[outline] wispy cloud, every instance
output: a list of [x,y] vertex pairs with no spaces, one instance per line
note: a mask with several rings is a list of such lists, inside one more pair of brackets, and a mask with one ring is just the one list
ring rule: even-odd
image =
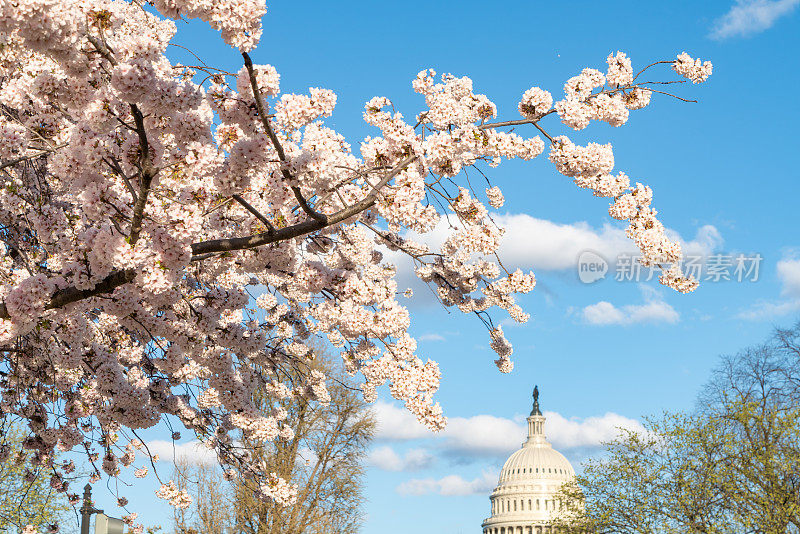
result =
[[800,4],[800,0],[737,0],[728,12],[715,21],[710,34],[711,38],[719,40],[737,36],[742,37],[752,35],[766,30],[773,26],[778,19],[790,13]]
[[752,307],[737,314],[737,318],[754,321],[767,320],[777,317],[781,317],[800,310],[800,300],[795,300],[774,302],[761,300],[752,305]]
[[153,440],[146,443],[151,454],[159,454],[159,461],[171,462],[184,459],[188,462],[194,464],[213,464],[217,462],[217,458],[215,452],[207,448],[201,443],[197,441],[193,441],[184,443],[174,443],[170,441],[158,440]]
[[[523,418],[518,420],[483,414],[467,418],[459,417],[449,418],[447,427],[442,432],[434,434],[418,423],[415,417],[401,407],[379,401],[374,408],[378,422],[377,438],[381,441],[405,441],[427,439],[434,440],[434,450],[445,456],[462,458],[501,457],[517,449],[525,439],[527,428]],[[546,434],[555,447],[561,449],[597,449],[604,442],[616,438],[621,427],[641,432],[643,428],[638,421],[610,412],[603,415],[584,418],[567,418],[556,412],[544,412],[547,419]]]
[[416,471],[432,467],[435,462],[435,457],[423,449],[414,449],[407,451],[402,457],[389,446],[383,446],[372,450],[368,458],[369,464],[380,469],[388,471]]
[[778,263],[776,267],[778,276],[782,283],[782,295],[794,299],[800,299],[800,258],[792,256],[784,256]]
[[430,334],[425,334],[421,335],[417,338],[419,342],[420,341],[445,341],[446,339],[445,337],[439,334],[433,333],[428,333]]
[[398,493],[406,495],[422,495],[434,493],[445,496],[458,496],[478,494],[485,494],[491,491],[497,483],[498,477],[497,473],[485,471],[480,476],[472,480],[467,480],[457,475],[451,475],[438,479],[431,478],[419,479],[413,479],[400,484],[397,488]]
[[766,320],[790,314],[800,310],[800,254],[796,251],[791,251],[783,256],[776,266],[776,272],[781,285],[781,299],[769,300],[759,300],[748,309],[737,314],[737,318],[748,320]]
[[376,418],[377,422],[376,439],[384,441],[401,441],[425,438],[433,438],[435,434],[422,425],[408,410],[387,402],[378,401],[371,408]]
[[663,323],[677,323],[680,319],[680,315],[674,308],[663,300],[659,293],[652,289],[645,287],[643,291],[646,302],[642,304],[634,304],[618,307],[607,301],[601,301],[583,308],[582,313],[583,319],[588,323],[594,325],[623,325],[648,322]]

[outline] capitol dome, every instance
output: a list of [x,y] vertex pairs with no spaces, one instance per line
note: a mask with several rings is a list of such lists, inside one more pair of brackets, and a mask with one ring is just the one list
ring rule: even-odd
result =
[[575,473],[569,461],[546,440],[544,426],[546,418],[542,415],[539,407],[537,386],[534,390],[534,405],[528,420],[528,437],[520,449],[511,455],[502,468],[497,486],[490,496],[491,514],[482,524],[483,534],[540,534],[550,532],[549,522],[560,505],[556,496],[564,483],[574,479]]

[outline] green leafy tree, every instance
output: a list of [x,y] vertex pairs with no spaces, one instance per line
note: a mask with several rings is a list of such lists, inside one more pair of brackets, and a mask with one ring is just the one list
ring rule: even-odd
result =
[[694,533],[758,533],[771,534],[800,532],[800,412],[799,397],[800,328],[779,331],[766,343],[725,358],[699,396],[698,409],[692,414],[667,414],[645,422],[645,432],[623,431],[619,438],[606,445],[606,456],[589,461],[575,482],[562,488],[563,512],[552,524],[566,532],[633,533],[689,532]]
[[33,453],[24,449],[23,444],[27,435],[18,427],[2,421],[0,428],[0,532],[8,534],[19,532],[27,525],[32,525],[42,532],[46,531],[48,526],[67,518],[67,513],[70,508],[65,496],[51,487],[50,481],[51,469],[43,463],[34,469],[29,461]]

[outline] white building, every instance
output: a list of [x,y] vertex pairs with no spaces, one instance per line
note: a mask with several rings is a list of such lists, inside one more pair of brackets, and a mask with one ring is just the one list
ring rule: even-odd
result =
[[574,478],[574,471],[568,460],[547,442],[544,429],[545,419],[539,408],[538,397],[538,388],[534,388],[534,408],[528,418],[528,436],[521,449],[513,453],[505,463],[500,474],[498,485],[490,496],[491,506],[491,516],[482,523],[483,534],[540,534],[550,532],[550,527],[547,526],[558,506],[556,496],[562,484]]

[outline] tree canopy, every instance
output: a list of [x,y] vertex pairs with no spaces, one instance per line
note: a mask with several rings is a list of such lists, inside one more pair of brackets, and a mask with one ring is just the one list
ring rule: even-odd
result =
[[[577,144],[560,130],[584,130],[593,120],[619,127],[656,97],[672,98],[669,84],[706,81],[713,66],[685,53],[635,69],[625,52],[608,55],[601,70],[585,67],[566,81],[561,98],[538,86],[525,91],[511,114],[474,89],[471,78],[425,70],[410,79],[425,105],[404,115],[384,96],[366,102],[362,116],[375,135],[350,141],[325,124],[338,99],[331,89],[311,87],[306,94],[281,93],[279,72],[271,65],[252,62],[266,8],[263,0],[153,0],[146,5],[124,0],[0,0],[0,248],[0,381],[3,416],[27,422],[29,447],[45,458],[57,448],[83,451],[94,468],[92,480],[117,476],[146,452],[136,433],[171,418],[213,450],[227,473],[257,481],[261,499],[287,505],[297,497],[292,485],[236,444],[239,436],[252,443],[291,439],[297,430],[285,411],[263,412],[256,399],[262,393],[275,401],[331,403],[324,374],[308,364],[320,339],[339,349],[347,372],[361,375],[363,398],[372,402],[382,384],[430,429],[440,430],[447,421],[434,397],[441,376],[437,363],[419,356],[394,266],[383,258],[388,250],[406,257],[444,305],[472,315],[486,326],[500,372],[512,371],[512,347],[490,312],[504,312],[519,323],[529,319],[515,298],[534,289],[534,273],[506,269],[496,254],[503,234],[488,211],[503,206],[503,191],[489,180],[490,169],[508,159],[532,160],[548,150],[548,159],[578,186],[610,200],[609,215],[627,223],[627,233],[641,251],[641,263],[662,268],[661,283],[684,293],[698,284],[680,271],[681,246],[668,238],[653,206],[651,189],[616,170],[612,144]],[[200,18],[221,32],[223,41],[241,52],[241,68],[226,71],[197,58],[196,64],[173,64],[166,55],[180,18]],[[190,506],[189,495],[165,480],[157,495],[180,507]],[[425,236],[436,229],[446,234],[441,247],[410,239],[410,231]],[[488,178],[479,186],[467,177],[466,170]],[[288,383],[286,376],[301,373],[301,383]],[[147,459],[133,474],[147,476]]]
[[[276,400],[264,394],[257,395],[256,401],[262,411],[287,410],[287,419],[296,430],[293,437],[260,444],[242,443],[265,470],[276,473],[295,487],[298,495],[297,501],[287,506],[262,501],[251,480],[239,477],[227,481],[214,466],[206,464],[192,466],[184,458],[177,467],[178,486],[184,487],[193,497],[191,509],[175,511],[177,534],[340,534],[357,532],[362,520],[364,462],[376,424],[374,415],[362,398],[353,380],[336,369],[335,362],[322,350],[322,356],[311,365],[329,376],[330,403],[323,405],[296,398]],[[302,382],[301,374],[289,379]]]
[[697,410],[691,414],[669,413],[646,421],[644,432],[625,431],[620,438],[608,444],[605,456],[588,462],[582,474],[562,491],[563,515],[554,523],[567,532],[630,533],[692,532],[713,534],[734,532],[771,534],[800,532],[800,405],[797,401],[800,390],[800,329],[799,325],[792,330],[778,330],[768,342],[725,357],[709,382],[700,393]]
[[[63,493],[58,491],[58,484],[63,482],[58,478],[53,478],[52,466],[49,462],[31,458],[32,453],[25,450],[25,441],[27,434],[24,430],[10,425],[0,425],[0,532],[6,534],[16,534],[23,531],[29,525],[42,532],[51,531],[51,526],[64,519],[70,507]],[[68,461],[61,463],[69,473],[73,470],[73,465]]]

